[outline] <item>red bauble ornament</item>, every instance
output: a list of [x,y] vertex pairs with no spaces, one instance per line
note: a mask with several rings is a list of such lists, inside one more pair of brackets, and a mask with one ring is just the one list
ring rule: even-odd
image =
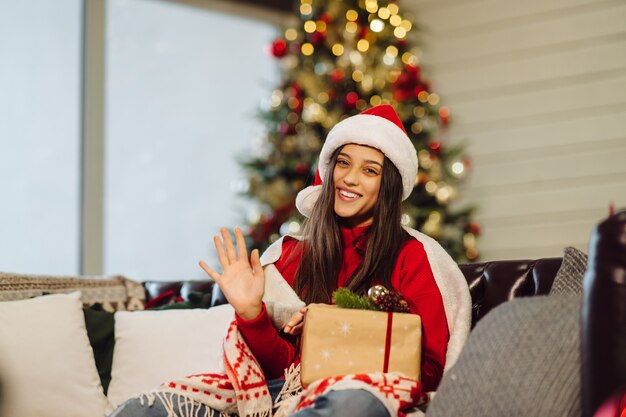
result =
[[405,68],[406,72],[409,76],[410,78],[413,82],[417,82],[420,80],[421,76],[421,67],[417,66],[410,65],[406,65]]
[[324,42],[326,38],[326,37],[325,33],[316,31],[309,36],[310,41],[313,45],[318,46]]
[[287,43],[284,39],[280,38],[274,41],[272,45],[271,51],[272,55],[278,58],[280,58],[284,57],[287,53]]
[[435,141],[429,144],[430,151],[434,153],[439,153],[441,150],[441,144],[439,141]]
[[301,96],[302,92],[302,88],[297,82],[293,82],[290,87],[290,91],[289,91],[294,97],[298,97]]
[[307,173],[308,171],[308,167],[306,163],[302,162],[300,162],[294,167],[294,171],[299,175],[303,175]]
[[449,108],[445,106],[443,106],[438,110],[439,120],[441,125],[445,127],[449,125],[450,113]]
[[324,12],[320,15],[319,20],[320,20],[327,24],[331,22],[333,19],[331,15],[327,12]]
[[357,102],[359,99],[358,93],[354,92],[350,92],[346,94],[344,102],[346,108],[351,109],[355,107]]
[[421,84],[417,86],[413,89],[414,96],[417,97],[421,92],[426,91],[427,91],[425,87]]
[[421,68],[417,66],[405,65],[404,69],[396,81],[393,85],[393,97],[398,101],[406,101],[410,100],[426,88],[420,81],[421,73]]
[[473,234],[475,235],[479,235],[481,231],[481,228],[479,224],[473,222],[468,225],[468,231]]
[[279,132],[283,135],[295,134],[296,132],[295,126],[293,126],[286,122],[281,122],[279,125]]
[[337,96],[337,91],[333,88],[330,89],[325,92],[328,94],[329,100],[330,102],[334,102],[336,100]]
[[339,68],[335,68],[337,69],[332,70],[329,74],[330,81],[333,83],[339,83],[343,81],[345,77],[345,73],[343,69]]
[[300,97],[298,97],[296,102],[295,103],[295,104],[292,108],[290,105],[291,110],[296,113],[299,114],[301,114],[303,110],[303,100],[300,99]]

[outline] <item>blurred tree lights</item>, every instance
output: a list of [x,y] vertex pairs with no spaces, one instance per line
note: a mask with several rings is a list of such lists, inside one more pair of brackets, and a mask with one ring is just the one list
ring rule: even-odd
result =
[[247,171],[247,184],[239,190],[260,203],[260,210],[249,215],[247,232],[250,246],[263,250],[283,233],[299,233],[302,218],[295,208],[295,195],[313,180],[316,160],[327,133],[338,121],[374,105],[388,103],[394,106],[418,152],[419,170],[414,191],[404,204],[402,222],[435,238],[459,263],[478,259],[477,237],[481,229],[472,219],[473,207],[453,211],[449,205],[458,197],[458,186],[467,175],[471,163],[460,147],[449,147],[446,142],[447,129],[451,119],[450,109],[440,104],[440,99],[421,72],[418,49],[414,44],[415,25],[403,16],[397,3],[386,0],[347,0],[341,1],[301,0],[298,9],[300,21],[297,27],[287,27],[269,48],[281,65],[281,82],[271,94],[268,106],[260,111],[266,126],[266,136],[254,146],[258,149],[241,162]]

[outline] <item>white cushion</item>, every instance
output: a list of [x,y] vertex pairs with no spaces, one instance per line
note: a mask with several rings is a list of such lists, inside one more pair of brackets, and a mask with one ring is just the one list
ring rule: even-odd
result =
[[49,295],[26,300],[0,302],[0,373],[5,389],[3,415],[21,417],[85,417],[104,416],[111,408],[103,392],[95,363],[93,352],[87,335],[79,292],[68,294]]
[[119,312],[115,313],[115,345],[110,384],[108,390],[108,397],[111,403],[116,406],[131,398],[157,387],[161,384],[184,376],[202,373],[223,373],[222,343],[230,322],[234,319],[234,312],[230,304],[207,309]]

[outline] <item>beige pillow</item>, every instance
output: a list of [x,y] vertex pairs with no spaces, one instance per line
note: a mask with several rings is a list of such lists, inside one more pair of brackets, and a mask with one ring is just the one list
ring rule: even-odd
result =
[[0,370],[5,392],[4,415],[13,417],[89,417],[104,416],[111,408],[103,392],[95,363],[93,352],[88,339],[79,292],[68,294],[57,294],[17,301],[0,302]]
[[189,375],[201,373],[223,373],[222,343],[229,325],[234,318],[234,310],[229,304],[206,309],[119,312],[115,313],[115,344],[110,384],[108,390],[108,398],[115,407],[130,398],[151,390],[163,383]]

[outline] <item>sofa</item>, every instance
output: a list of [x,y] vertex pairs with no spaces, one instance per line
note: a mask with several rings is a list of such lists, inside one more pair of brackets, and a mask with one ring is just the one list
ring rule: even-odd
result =
[[[47,277],[0,273],[0,417],[18,417],[95,416],[107,413],[126,398],[182,374],[202,372],[221,372],[221,341],[233,313],[218,287],[211,281],[150,281],[139,283],[123,277]],[[601,223],[590,243],[590,258],[574,248],[565,248],[563,257],[485,262],[460,265],[472,297],[472,333],[456,365],[445,374],[440,388],[426,411],[426,416],[465,415],[582,415],[591,416],[603,401],[626,386],[625,342],[626,328],[626,258],[626,212],[622,212]],[[603,299],[608,305],[593,304],[589,294],[601,279],[611,282],[610,296]],[[612,343],[599,348],[585,338],[587,333]],[[590,309],[611,326],[598,325],[585,316]],[[601,391],[596,384],[581,383],[581,373],[590,381],[601,381]],[[580,349],[581,337],[595,357]],[[607,308],[613,313],[610,319],[602,315]],[[604,361],[602,366],[595,366],[598,356]],[[603,334],[619,335],[606,339]]]

